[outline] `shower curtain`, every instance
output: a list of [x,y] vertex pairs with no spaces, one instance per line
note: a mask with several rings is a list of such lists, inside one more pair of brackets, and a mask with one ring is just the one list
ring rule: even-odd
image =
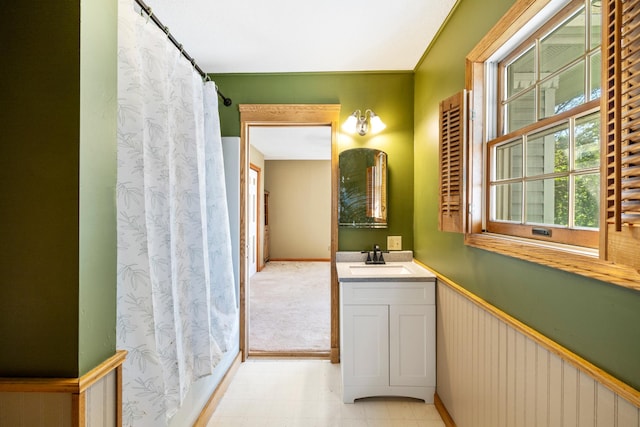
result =
[[133,0],[119,0],[117,227],[118,231],[117,347],[128,351],[123,380],[123,425],[139,427],[167,425],[195,380],[210,374],[223,355],[233,347],[232,338],[237,333],[238,321],[232,266],[230,237],[216,91],[214,82],[205,82],[157,26],[134,11]]

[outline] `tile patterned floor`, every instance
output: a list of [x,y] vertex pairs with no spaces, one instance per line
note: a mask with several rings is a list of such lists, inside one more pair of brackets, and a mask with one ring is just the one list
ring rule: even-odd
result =
[[340,367],[323,360],[259,360],[253,359],[241,365],[230,386],[209,423],[208,427],[347,427],[445,427],[434,406],[417,400],[406,398],[372,398],[357,400],[355,404],[342,404]]

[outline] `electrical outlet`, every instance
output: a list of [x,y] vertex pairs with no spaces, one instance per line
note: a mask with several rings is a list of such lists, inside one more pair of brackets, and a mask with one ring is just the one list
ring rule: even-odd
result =
[[402,237],[400,236],[387,236],[387,250],[402,250]]

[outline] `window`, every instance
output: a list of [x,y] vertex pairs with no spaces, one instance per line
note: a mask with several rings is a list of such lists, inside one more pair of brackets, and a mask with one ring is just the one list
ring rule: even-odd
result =
[[569,117],[542,129],[536,129],[505,141],[497,139],[488,144],[490,156],[489,198],[491,202],[487,230],[494,232],[532,238],[540,237],[562,243],[596,248],[598,244],[599,202],[600,112],[596,110]]
[[640,244],[640,79],[640,40],[637,23],[640,17],[640,0],[517,0],[509,11],[466,57],[469,116],[464,168],[463,209],[465,244],[639,290],[640,260],[637,249]]
[[495,136],[487,142],[488,168],[486,217],[486,230],[495,233],[594,248],[598,246],[600,121],[599,114],[601,46],[600,38],[601,16],[599,2],[581,0],[572,2],[552,17],[530,36],[519,43],[503,58],[487,61],[487,67],[492,67],[498,72],[488,73],[486,86],[494,90],[497,101],[493,106],[498,117]]
[[499,78],[502,83],[498,88],[501,124],[504,129],[500,134],[508,133],[544,119],[572,110],[590,101],[599,99],[601,90],[601,1],[580,0],[571,2],[566,8],[560,11],[539,30],[513,50],[507,57],[499,62],[498,66],[500,70]]

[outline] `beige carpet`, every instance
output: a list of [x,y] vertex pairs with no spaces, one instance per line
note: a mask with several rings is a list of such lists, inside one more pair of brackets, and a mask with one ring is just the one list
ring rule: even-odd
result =
[[250,277],[249,326],[249,351],[328,351],[330,347],[330,262],[270,261],[262,270]]

